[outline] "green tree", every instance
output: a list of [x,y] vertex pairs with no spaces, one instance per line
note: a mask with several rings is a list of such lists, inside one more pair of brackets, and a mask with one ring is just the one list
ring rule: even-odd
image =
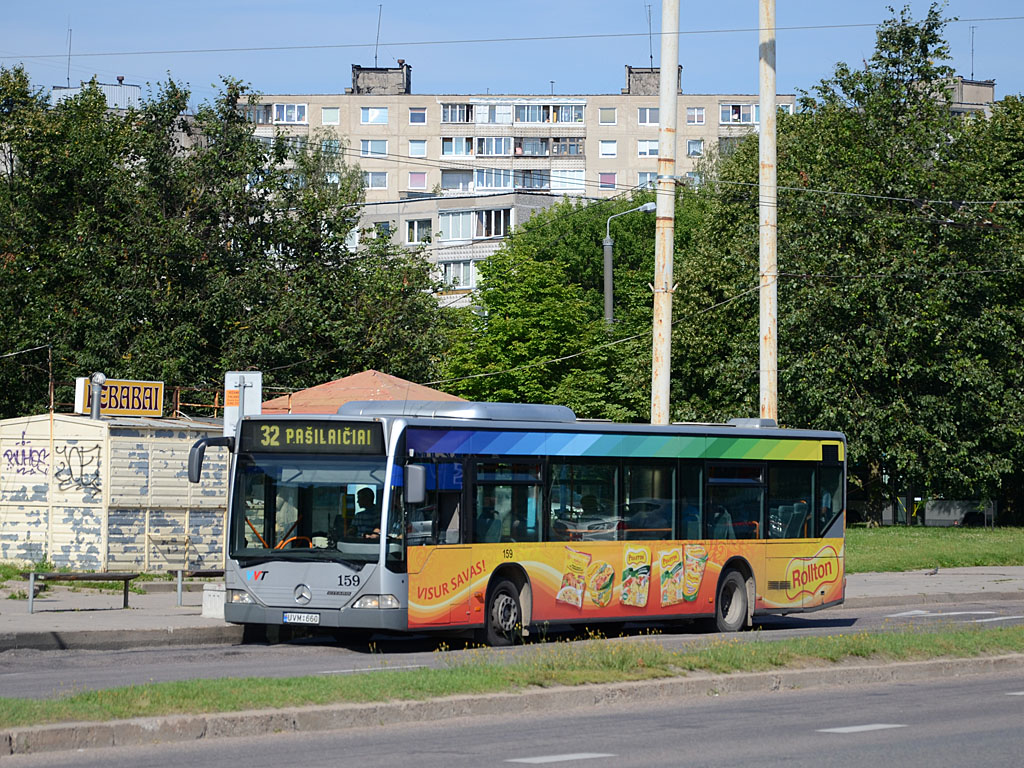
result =
[[[951,74],[939,8],[934,4],[923,20],[914,21],[906,9],[878,29],[876,52],[860,71],[843,65],[801,99],[801,113],[779,123],[779,418],[791,426],[841,429],[848,434],[853,480],[879,501],[883,475],[931,494],[967,495],[992,493],[1009,467],[1006,450],[1020,417],[1008,408],[1008,373],[1020,358],[1018,282],[1021,262],[992,225],[985,206],[950,201],[990,200],[984,126],[951,115],[948,90]],[[711,215],[702,231],[698,271],[724,270],[733,294],[755,285],[758,261],[756,208],[757,146],[751,138],[719,166],[718,183],[706,187]],[[727,334],[718,329],[690,337],[679,352],[689,358],[708,348],[728,362],[721,372],[728,383],[714,403],[750,413],[756,412],[758,315],[752,311],[730,313]]]
[[[430,378],[441,349],[446,320],[430,294],[436,287],[422,253],[407,253],[380,241],[353,252],[345,240],[357,225],[362,195],[361,177],[322,136],[305,146],[279,138],[268,144],[255,138],[244,108],[257,100],[241,83],[227,78],[221,94],[191,117],[183,114],[190,94],[172,81],[159,87],[138,110],[112,114],[95,85],[52,108],[31,88],[22,69],[0,69],[0,139],[5,167],[0,177],[0,300],[13,310],[0,315],[4,353],[44,345],[52,351],[52,375],[59,383],[98,369],[114,377],[166,380],[171,385],[219,386],[226,368],[265,369],[268,386],[304,386],[371,367],[414,378]],[[49,375],[45,351],[0,360],[0,417],[28,413],[46,407]]]

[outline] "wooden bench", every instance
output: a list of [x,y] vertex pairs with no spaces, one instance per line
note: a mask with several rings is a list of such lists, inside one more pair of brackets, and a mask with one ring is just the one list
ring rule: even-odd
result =
[[129,608],[128,599],[130,582],[139,576],[139,573],[112,572],[82,573],[35,572],[22,572],[21,577],[29,579],[28,602],[28,612],[33,614],[34,608],[35,586],[36,581],[59,581],[63,582],[74,581],[100,582],[107,581],[114,582],[119,581],[123,583],[123,609]]

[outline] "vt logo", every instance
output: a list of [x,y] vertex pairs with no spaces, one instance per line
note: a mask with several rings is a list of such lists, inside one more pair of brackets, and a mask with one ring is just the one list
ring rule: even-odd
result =
[[268,571],[264,570],[256,570],[248,573],[246,577],[248,581],[260,581],[264,580],[268,573]]

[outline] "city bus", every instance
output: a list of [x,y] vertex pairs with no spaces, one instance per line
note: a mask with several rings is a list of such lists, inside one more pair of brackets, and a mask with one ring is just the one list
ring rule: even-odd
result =
[[838,432],[783,429],[764,419],[733,420],[725,424],[642,425],[583,420],[563,406],[474,402],[350,402],[331,415],[252,415],[240,419],[234,437],[203,438],[191,448],[189,478],[198,483],[207,445],[228,446],[230,454],[225,620],[259,628],[297,626],[353,635],[371,632],[471,632],[488,645],[506,645],[539,630],[560,625],[595,628],[701,619],[727,633],[751,626],[755,615],[813,611],[844,602],[845,436]]

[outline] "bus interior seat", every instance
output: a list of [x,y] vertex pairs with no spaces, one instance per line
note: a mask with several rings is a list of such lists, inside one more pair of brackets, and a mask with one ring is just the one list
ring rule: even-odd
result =
[[501,521],[499,518],[479,517],[476,522],[476,541],[482,543],[499,542],[501,538]]
[[730,513],[725,508],[721,508],[714,519],[713,532],[713,538],[720,539],[735,539],[736,535]]
[[787,538],[801,538],[806,536],[803,530],[805,521],[807,518],[809,510],[809,505],[805,502],[799,502],[793,505],[792,510],[791,518],[786,529],[786,534]]

